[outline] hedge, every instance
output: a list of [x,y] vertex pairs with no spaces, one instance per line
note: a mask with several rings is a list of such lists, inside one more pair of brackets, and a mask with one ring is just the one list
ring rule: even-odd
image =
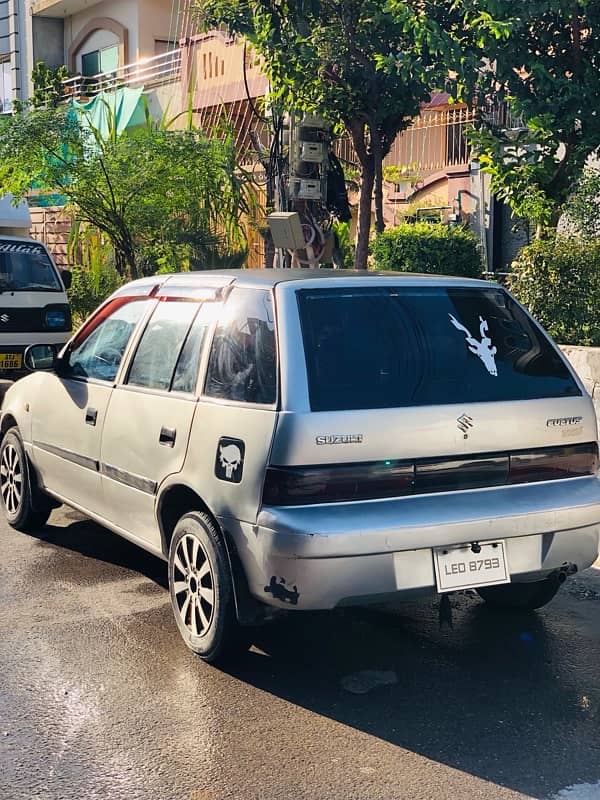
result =
[[513,293],[532,313],[559,343],[564,344],[600,346],[600,244],[598,240],[584,241],[564,236],[558,236],[548,240],[539,240],[523,248],[512,266],[510,288]]
[[377,236],[372,245],[372,253],[375,270],[430,273],[478,278],[482,276],[483,267],[478,240],[473,232],[463,227],[421,222],[412,224],[405,223],[385,231]]

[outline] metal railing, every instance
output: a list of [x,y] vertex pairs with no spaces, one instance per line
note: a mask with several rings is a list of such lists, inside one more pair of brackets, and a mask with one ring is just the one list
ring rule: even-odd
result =
[[77,75],[63,81],[61,99],[65,101],[72,99],[78,100],[82,98],[89,99],[101,93],[123,87],[148,87],[179,80],[181,75],[182,55],[182,50],[178,48],[157,56],[145,59],[105,72],[90,76]]
[[[470,149],[466,135],[467,126],[474,121],[474,111],[467,108],[448,107],[441,110],[424,109],[408,129],[397,136],[385,161],[385,165],[398,167],[410,177],[422,178],[451,166],[468,165],[470,156]],[[358,161],[350,137],[344,137],[336,143],[335,150],[339,157],[346,163],[357,165]]]
[[[468,139],[468,128],[476,122],[478,110],[473,108],[449,106],[435,109],[423,109],[420,115],[415,119],[410,127],[397,136],[384,163],[388,166],[397,166],[410,178],[418,180],[451,167],[465,166],[469,164],[471,157],[471,148]],[[488,122],[505,130],[517,130],[523,126],[522,121],[511,113],[507,105],[503,103],[490,107],[484,112]],[[346,163],[358,165],[358,160],[350,137],[344,136],[335,145],[336,154]]]

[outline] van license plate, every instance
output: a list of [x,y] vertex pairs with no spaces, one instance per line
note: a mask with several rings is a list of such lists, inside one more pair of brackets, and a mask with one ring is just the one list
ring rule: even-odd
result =
[[22,365],[22,354],[18,353],[0,353],[0,370],[7,370],[20,369]]
[[433,550],[438,592],[444,592],[507,583],[511,582],[506,562],[505,542],[501,541],[480,543],[481,551],[475,554],[470,544],[437,548]]

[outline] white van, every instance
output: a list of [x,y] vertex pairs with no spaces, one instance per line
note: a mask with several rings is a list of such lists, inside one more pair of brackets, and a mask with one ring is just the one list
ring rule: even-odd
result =
[[26,202],[14,207],[11,196],[0,197],[0,378],[17,378],[23,371],[23,352],[29,344],[42,342],[60,347],[71,337],[71,317],[66,291],[70,284],[70,271],[59,272],[44,244],[30,237],[31,217]]

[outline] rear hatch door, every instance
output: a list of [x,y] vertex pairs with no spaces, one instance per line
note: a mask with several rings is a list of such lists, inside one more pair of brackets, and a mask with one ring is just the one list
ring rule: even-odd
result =
[[[317,499],[359,499],[513,483],[521,465],[521,481],[589,474],[597,435],[593,406],[558,349],[523,309],[503,288],[482,283],[418,282],[379,283],[375,280],[335,286],[332,280],[310,288],[293,288],[304,353],[285,356],[303,360],[306,388],[304,409],[301,401],[281,412],[270,462],[275,467],[296,469],[326,467],[346,476],[343,497],[337,497],[323,471],[311,473]],[[274,500],[267,489],[280,483],[281,473],[268,476],[265,502]],[[365,489],[366,474],[377,478]],[[551,457],[540,460],[538,450]]]

